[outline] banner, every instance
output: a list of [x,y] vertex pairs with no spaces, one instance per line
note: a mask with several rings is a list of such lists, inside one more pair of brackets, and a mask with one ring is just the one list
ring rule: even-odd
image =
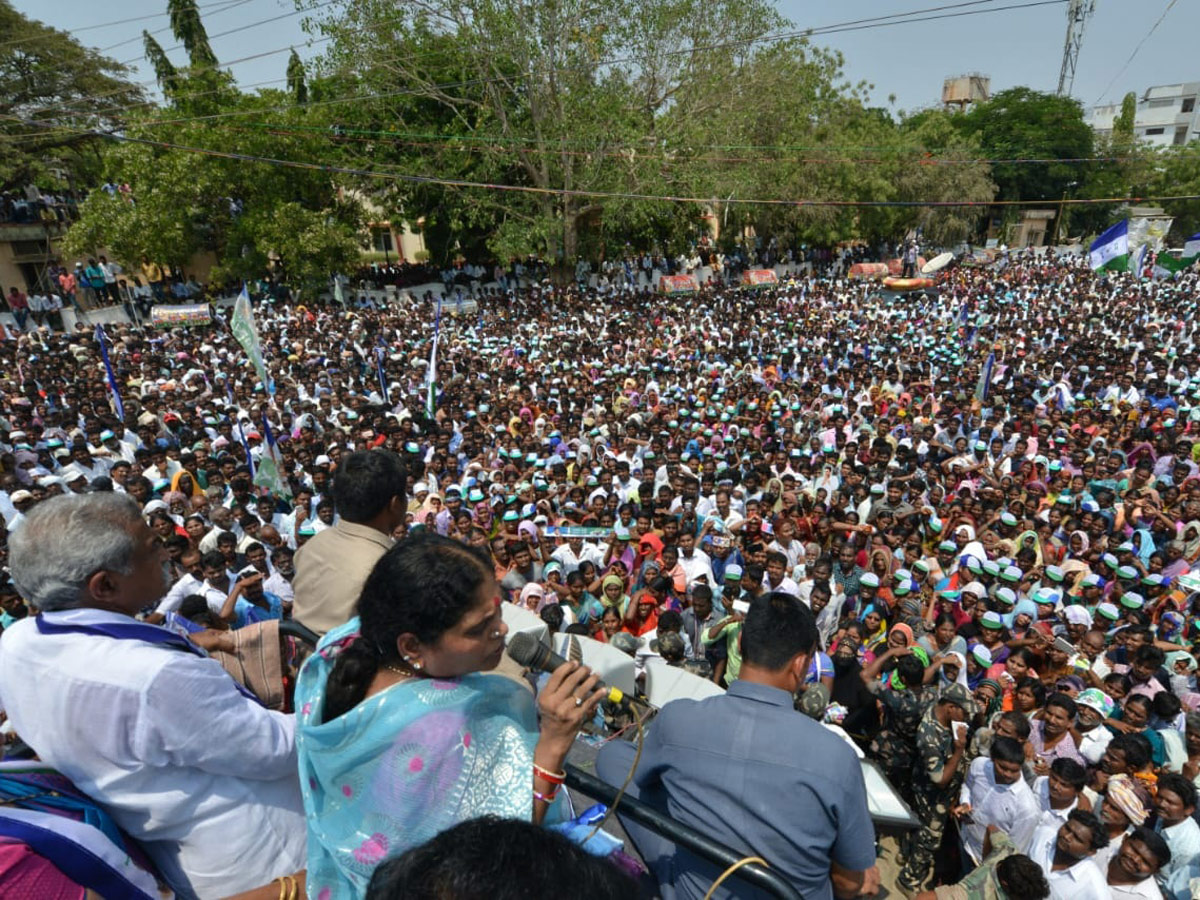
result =
[[265,365],[251,307],[247,288],[244,286],[235,303],[231,323],[231,330],[251,361],[266,392],[272,395],[276,392],[274,382],[270,378]]
[[856,263],[851,266],[849,272],[848,277],[852,280],[865,280],[878,279],[890,274],[887,263]]
[[206,303],[189,305],[156,305],[151,308],[151,323],[156,327],[162,327],[166,328],[199,326],[211,324],[212,319],[210,306]]
[[747,270],[742,273],[741,282],[743,286],[758,287],[774,285],[778,284],[779,280],[776,272],[772,269],[755,269],[753,270]]
[[659,291],[666,294],[686,293],[699,291],[699,287],[695,277],[688,275],[668,275],[660,277]]
[[542,530],[547,537],[558,537],[592,539],[606,539],[613,534],[613,528],[577,526],[561,526],[557,527],[547,527]]

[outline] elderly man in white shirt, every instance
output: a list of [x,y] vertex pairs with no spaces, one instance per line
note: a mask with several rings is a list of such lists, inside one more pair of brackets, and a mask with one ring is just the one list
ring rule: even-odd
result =
[[136,621],[132,616],[161,598],[166,589],[165,554],[133,503],[123,495],[98,493],[55,497],[34,508],[10,543],[11,576],[22,596],[42,612],[7,628],[0,644],[0,701],[15,729],[45,763],[60,771],[102,806],[126,832],[141,843],[179,898],[218,897],[246,891],[305,865],[305,824],[298,780],[293,717],[266,709],[200,648],[168,630]]

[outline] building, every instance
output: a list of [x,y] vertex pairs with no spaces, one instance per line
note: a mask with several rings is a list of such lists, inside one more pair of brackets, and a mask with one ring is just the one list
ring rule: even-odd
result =
[[0,286],[5,294],[11,286],[17,286],[22,292],[47,289],[45,274],[50,264],[59,262],[58,244],[65,229],[62,225],[37,222],[0,222]]
[[[1200,81],[1176,84],[1154,86],[1147,89],[1137,102],[1133,132],[1137,138],[1158,146],[1182,145],[1200,137],[1200,118],[1198,118],[1197,99],[1200,94]],[[1085,118],[1098,135],[1111,136],[1114,123],[1121,113],[1121,102],[1094,107],[1087,111]]]
[[990,77],[976,73],[971,73],[954,77],[945,78],[943,86],[941,101],[944,107],[956,106],[960,112],[965,110],[970,104],[985,102],[990,98]]

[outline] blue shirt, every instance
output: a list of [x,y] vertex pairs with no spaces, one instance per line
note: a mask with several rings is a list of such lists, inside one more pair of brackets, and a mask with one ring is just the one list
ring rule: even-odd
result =
[[264,591],[263,596],[269,605],[269,609],[265,609],[244,599],[239,597],[235,605],[235,620],[232,628],[241,628],[254,623],[274,619],[282,619],[282,600],[275,594]]
[[[634,783],[647,802],[664,801],[669,815],[743,854],[761,856],[808,900],[832,900],[831,860],[850,871],[865,871],[875,865],[874,829],[870,818],[861,766],[849,744],[817,722],[795,711],[792,696],[779,688],[738,680],[722,695],[698,701],[680,699],[666,704],[648,730]],[[719,873],[715,867],[678,848],[673,860],[674,882],[679,900],[701,900]],[[715,898],[760,896],[744,883],[728,882],[716,891]]]

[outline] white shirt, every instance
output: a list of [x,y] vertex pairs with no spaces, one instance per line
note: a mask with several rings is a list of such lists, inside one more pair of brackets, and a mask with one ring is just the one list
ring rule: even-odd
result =
[[1079,861],[1066,869],[1053,871],[1052,867],[1057,843],[1053,841],[1047,845],[1036,847],[1030,847],[1029,857],[1042,868],[1050,888],[1050,900],[1108,900],[1110,895],[1105,875],[1090,857]]
[[768,546],[768,550],[780,552],[787,556],[787,571],[790,572],[799,565],[805,562],[806,554],[803,543],[798,540],[793,538],[786,548],[777,540],[771,542]]
[[995,779],[993,761],[982,757],[972,761],[960,792],[959,804],[970,804],[972,809],[969,821],[963,821],[960,831],[965,849],[976,863],[983,859],[982,847],[987,825],[993,825],[1007,833],[1016,847],[1026,847],[1040,814],[1035,796],[1023,779],[1019,777],[1014,784],[998,784]]
[[264,580],[263,585],[264,591],[274,594],[280,598],[284,604],[290,605],[294,599],[294,589],[292,583],[276,570],[269,577]]
[[[1048,776],[1040,776],[1033,781],[1032,790],[1040,811],[1040,815],[1032,832],[1028,847],[1043,846],[1056,840],[1058,831],[1067,820],[1070,814],[1078,805],[1077,799],[1068,807],[1061,809],[1054,809],[1050,805]],[[1096,859],[1099,866],[1098,855]]]
[[[790,594],[810,604],[810,599],[801,597],[800,586],[791,578],[785,574],[778,586],[771,586],[769,575],[764,573],[762,583],[763,589],[769,592],[780,592]],[[811,586],[808,593],[811,597]]]
[[156,608],[156,612],[163,614],[170,612],[177,612],[184,599],[192,594],[203,593],[204,589],[204,581],[197,578],[189,572],[184,574],[168,591]]
[[[7,628],[0,643],[0,702],[20,735],[46,764],[60,771],[108,811],[119,826],[140,842],[179,896],[225,896],[268,883],[275,877],[305,866],[306,828],[297,773],[293,717],[269,710],[245,698],[216,661],[157,644],[79,633],[41,634],[32,616]],[[49,623],[127,625],[134,621],[121,615],[88,608],[43,614]]]
[[1113,737],[1112,733],[1105,727],[1101,725],[1097,726],[1082,734],[1082,739],[1077,748],[1081,756],[1091,765],[1097,764]]
[[1189,892],[1189,881],[1196,875],[1197,861],[1200,857],[1200,826],[1190,816],[1176,825],[1156,828],[1170,849],[1172,857],[1171,862],[1161,869],[1156,878],[1166,896],[1176,898],[1187,897]]
[[201,539],[198,549],[201,554],[205,554],[213,551],[217,549],[217,542],[224,529],[214,525]]
[[227,573],[229,580],[229,586],[227,590],[223,590],[211,584],[205,580],[195,587],[192,593],[198,594],[204,597],[209,608],[212,613],[219,616],[228,598],[228,594],[232,592],[237,581],[236,577]]
[[1109,885],[1111,897],[1115,900],[1161,900],[1162,894],[1153,876],[1151,876],[1136,884],[1130,885]]
[[555,549],[551,555],[552,559],[559,562],[562,566],[564,579],[579,568],[581,562],[589,559],[587,544],[581,545],[580,552],[577,556],[569,544],[563,544]]
[[715,586],[715,579],[712,572],[710,557],[703,551],[694,548],[691,557],[686,557],[681,550],[678,557],[679,564],[683,569],[689,585],[702,580],[710,586]]

